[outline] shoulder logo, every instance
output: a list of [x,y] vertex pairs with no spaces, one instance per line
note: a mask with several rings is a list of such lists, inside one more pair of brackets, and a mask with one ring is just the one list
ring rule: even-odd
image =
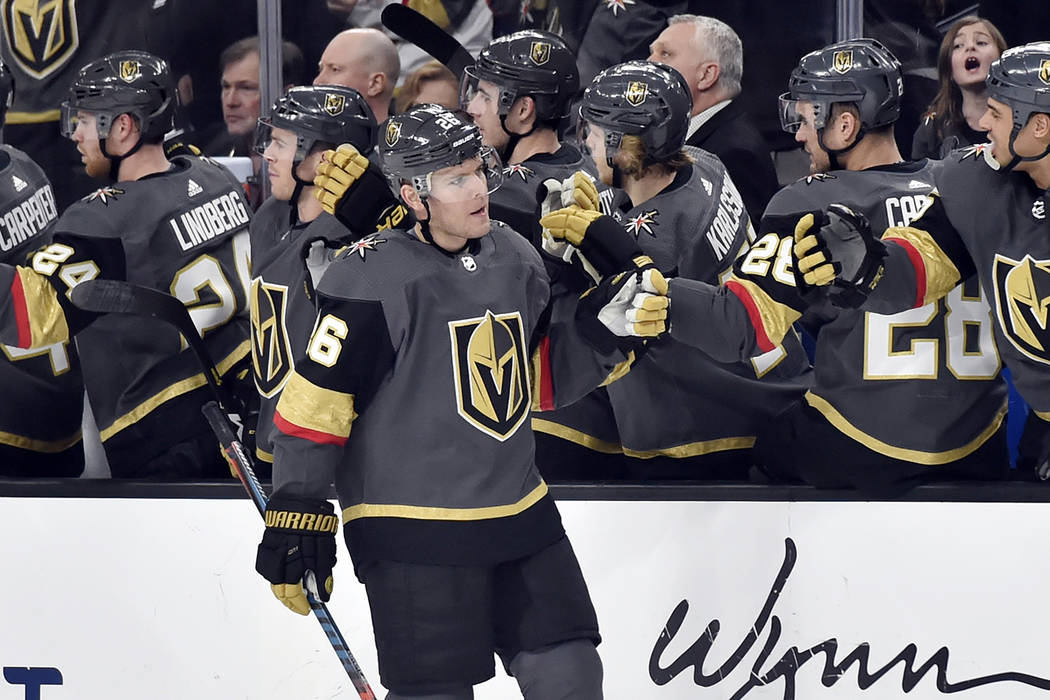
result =
[[976,160],[982,160],[990,167],[994,170],[999,170],[1001,165],[995,160],[991,143],[983,143],[969,146],[959,150],[959,158],[960,162],[968,158],[972,158]]
[[618,12],[622,10],[626,11],[628,5],[634,5],[636,0],[603,0],[605,9],[611,11],[614,17],[618,16]]
[[1045,84],[1050,85],[1050,59],[1044,59],[1041,63],[1039,75],[1040,80]]
[[126,192],[123,190],[110,185],[96,190],[82,199],[85,202],[98,201],[107,206],[110,200],[114,200]]
[[324,111],[331,116],[338,116],[344,111],[345,105],[345,95],[334,93],[325,93]]
[[35,79],[43,79],[61,68],[72,58],[79,46],[79,35],[74,4],[76,0],[0,0],[4,40],[11,50],[11,57],[20,69]]
[[1038,198],[1033,204],[1031,212],[1033,217],[1038,220],[1044,220],[1046,217],[1046,206],[1044,198]]
[[542,65],[548,62],[550,55],[551,44],[547,42],[537,41],[531,42],[530,53],[530,60],[536,65]]
[[139,61],[135,60],[126,60],[119,63],[119,74],[121,79],[128,83],[133,82],[141,76],[141,65]]
[[356,253],[363,261],[367,251],[376,251],[378,244],[385,243],[386,239],[380,237],[381,233],[377,232],[368,235],[351,244],[345,248],[345,256],[348,257]]
[[14,187],[16,192],[20,192],[24,190],[28,185],[24,180],[15,175],[12,175],[12,183]]
[[646,83],[639,81],[633,81],[629,83],[625,93],[625,98],[628,103],[637,106],[642,104],[647,96],[648,88]]
[[203,188],[197,183],[193,179],[189,179],[187,187],[187,194],[189,197],[193,197],[203,192]]
[[815,182],[822,182],[836,179],[836,176],[829,173],[814,173],[804,178],[804,180],[807,185],[811,185]]
[[401,122],[396,120],[392,120],[388,122],[385,134],[385,141],[388,146],[392,146],[396,144],[400,138],[401,132]]
[[844,74],[850,71],[853,67],[853,50],[844,50],[842,51],[838,51],[834,54],[832,70],[837,73]]
[[711,196],[713,192],[713,185],[711,181],[705,178],[701,177],[701,182],[704,189],[708,196]]
[[292,351],[285,324],[288,299],[288,286],[267,283],[261,278],[255,278],[251,283],[250,306],[251,332],[251,351],[255,381],[260,394],[268,398],[272,397],[284,386],[294,364]]
[[996,310],[1000,327],[1007,338],[1022,354],[1044,364],[1050,364],[1050,329],[1048,325],[1048,313],[1050,309],[1050,260],[1039,260],[1026,255],[1019,261],[997,253],[993,263]]
[[652,227],[657,224],[658,210],[649,210],[628,218],[625,223],[625,229],[638,238],[643,231],[652,237],[657,237]]
[[487,311],[483,317],[449,322],[456,400],[459,415],[474,428],[502,442],[514,435],[529,414],[530,392],[525,347],[524,327],[519,313],[497,314]]
[[509,177],[513,175],[518,175],[523,181],[527,180],[528,176],[534,174],[534,171],[522,164],[518,163],[519,164],[511,164],[504,168],[503,173],[505,177]]

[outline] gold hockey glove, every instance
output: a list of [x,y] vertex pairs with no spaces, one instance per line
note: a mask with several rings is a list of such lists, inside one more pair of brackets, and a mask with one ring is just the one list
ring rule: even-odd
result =
[[269,581],[274,594],[287,608],[306,616],[310,611],[305,588],[316,580],[315,590],[309,590],[322,601],[329,601],[333,585],[333,569],[336,562],[336,534],[340,525],[331,503],[325,500],[306,499],[276,496],[269,501],[265,516],[266,528],[257,550],[256,571]]
[[658,338],[666,333],[669,302],[667,280],[650,262],[650,266],[637,270],[624,272],[604,278],[599,285],[590,289],[581,296],[576,312],[576,319],[580,333],[587,342],[598,351],[607,354],[617,348],[626,351],[634,347],[640,339]]
[[808,287],[819,286],[827,287],[830,300],[837,306],[845,308],[859,308],[881,279],[886,251],[885,245],[873,235],[866,217],[841,204],[830,204],[826,212],[805,215],[797,223],[794,234],[793,263],[800,292],[804,293]]
[[314,184],[317,188],[314,194],[328,214],[335,215],[337,206],[346,193],[368,168],[369,162],[367,158],[360,154],[352,144],[341,144],[336,150],[325,151],[317,168]]

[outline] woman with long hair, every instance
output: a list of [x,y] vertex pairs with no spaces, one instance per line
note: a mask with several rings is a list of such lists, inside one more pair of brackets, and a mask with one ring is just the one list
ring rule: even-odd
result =
[[938,56],[939,89],[913,139],[911,159],[930,158],[941,158],[953,149],[984,142],[987,134],[977,124],[986,107],[987,95],[985,83],[989,67],[1008,46],[999,30],[990,21],[971,15],[962,18],[952,25],[942,41]]

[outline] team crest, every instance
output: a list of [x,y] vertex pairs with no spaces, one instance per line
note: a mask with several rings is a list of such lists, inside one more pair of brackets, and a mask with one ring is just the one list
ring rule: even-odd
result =
[[141,66],[139,61],[135,60],[126,60],[120,62],[119,68],[119,72],[121,79],[128,83],[131,83],[141,76]]
[[1041,63],[1039,75],[1040,80],[1045,84],[1050,85],[1050,59],[1044,59]]
[[513,175],[518,175],[523,181],[527,180],[528,176],[534,174],[534,171],[519,163],[520,164],[512,164],[505,167],[503,171],[504,177],[510,178]]
[[83,198],[82,201],[89,202],[94,201],[98,201],[107,206],[110,200],[114,200],[124,193],[124,190],[111,186],[100,188]]
[[351,244],[345,248],[345,258],[357,254],[363,261],[367,251],[375,251],[378,244],[386,242],[386,239],[380,238],[380,234],[377,232],[368,235]]
[[11,51],[11,56],[20,69],[33,78],[43,79],[62,68],[76,52],[79,46],[79,36],[75,8],[75,0],[0,0],[4,40]]
[[453,368],[458,414],[476,429],[502,442],[512,436],[525,421],[530,409],[530,394],[523,322],[518,312],[497,315],[488,310],[484,317],[449,322],[453,359]]
[[657,224],[658,210],[649,210],[627,219],[624,225],[626,230],[638,238],[643,231],[655,239],[656,235],[652,227]]
[[815,173],[805,176],[804,180],[807,185],[811,185],[815,182],[822,182],[836,179],[836,176],[829,173]]
[[281,390],[290,375],[294,362],[285,322],[288,298],[287,286],[268,283],[256,277],[252,282],[250,300],[251,336],[251,351],[256,386],[262,396],[269,398]]
[[632,5],[635,4],[635,0],[603,0],[605,5],[605,9],[610,10],[614,17],[618,16],[618,12],[622,10],[626,11],[628,5]]
[[1050,311],[1050,260],[1036,260],[1027,255],[1019,261],[997,254],[993,264],[993,273],[995,282],[996,310],[1000,326],[1004,334],[1019,351],[1030,358],[1045,364],[1050,364],[1050,329],[1047,324]]
[[531,61],[537,65],[543,65],[549,60],[551,45],[550,43],[539,41],[535,41],[531,43],[530,56]]
[[399,141],[401,134],[401,123],[398,121],[390,121],[387,126],[385,137],[386,143],[389,146],[393,146]]
[[633,81],[629,83],[624,96],[629,103],[636,106],[641,105],[644,101],[648,91],[648,87],[646,83],[638,81]]
[[337,116],[341,114],[345,107],[345,95],[333,93],[326,93],[324,106],[325,112],[332,116]]
[[853,54],[852,50],[845,50],[834,53],[832,70],[837,73],[844,74],[850,71],[853,67]]

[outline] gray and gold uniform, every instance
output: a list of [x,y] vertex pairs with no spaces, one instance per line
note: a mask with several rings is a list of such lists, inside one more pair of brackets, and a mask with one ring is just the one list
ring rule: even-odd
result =
[[[31,267],[0,266],[0,285],[12,291],[0,312],[0,340],[29,349],[67,341],[76,334],[89,397],[113,476],[217,476],[227,472],[214,456],[196,453],[199,446],[182,455],[175,446],[208,442],[210,431],[199,410],[208,395],[201,367],[175,328],[164,322],[115,314],[95,317],[72,306],[66,294],[71,285],[94,278],[120,279],[168,292],[184,302],[222,375],[247,359],[249,350],[247,309],[249,208],[239,183],[225,168],[204,158],[176,157],[167,171],[101,188],[68,209],[56,223],[52,243],[34,255]],[[159,459],[156,469],[148,465]]]

